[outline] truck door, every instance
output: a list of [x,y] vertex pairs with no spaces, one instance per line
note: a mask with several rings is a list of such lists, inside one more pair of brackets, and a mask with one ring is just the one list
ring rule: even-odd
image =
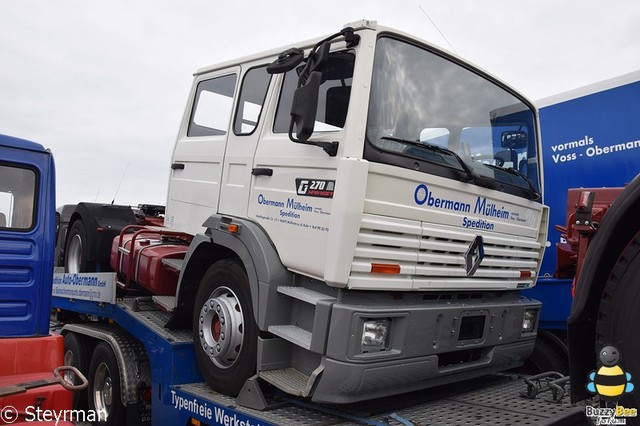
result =
[[[254,168],[259,171],[253,178],[248,211],[249,215],[265,229],[276,247],[283,263],[291,269],[322,277],[324,268],[324,259],[335,185],[339,154],[333,157],[318,146],[292,142],[288,135],[291,118],[290,112],[298,78],[297,69],[277,77],[281,83],[278,99],[270,104],[275,106],[275,113],[270,128],[265,128],[256,151]],[[351,90],[355,56],[351,51],[338,51],[330,54],[324,70],[319,92],[313,140],[338,141],[345,144],[346,123]]]
[[243,66],[243,75],[238,94],[238,98],[233,121],[232,131],[229,132],[224,161],[219,207],[219,213],[241,217],[246,217],[255,151],[259,140],[264,121],[262,112],[271,78],[266,69],[266,65],[248,64]]
[[232,109],[239,71],[237,68],[198,75],[190,99],[191,108],[187,108],[186,116],[181,127],[173,154],[165,219],[165,225],[179,230],[194,233],[204,231],[202,225],[206,218],[218,211],[223,162],[230,125]]
[[[51,174],[53,170],[50,154],[35,143],[0,136],[0,336],[22,336],[47,335],[49,331],[49,315],[53,266],[54,228],[53,216],[55,212]],[[48,192],[42,188],[50,188]]]

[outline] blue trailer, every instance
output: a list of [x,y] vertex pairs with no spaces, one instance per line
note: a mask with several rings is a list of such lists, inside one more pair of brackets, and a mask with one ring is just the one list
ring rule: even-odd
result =
[[[538,101],[539,115],[543,151],[545,202],[550,208],[549,246],[545,253],[536,287],[525,292],[530,297],[542,301],[542,307],[537,346],[531,359],[541,369],[567,370],[566,326],[571,307],[573,274],[571,265],[567,265],[562,255],[567,249],[566,237],[555,226],[566,226],[568,215],[575,209],[575,205],[568,205],[568,189],[573,188],[610,188],[626,186],[640,171],[640,77],[640,70],[632,73]],[[601,202],[601,208],[606,209],[611,200],[596,194],[596,203]]]

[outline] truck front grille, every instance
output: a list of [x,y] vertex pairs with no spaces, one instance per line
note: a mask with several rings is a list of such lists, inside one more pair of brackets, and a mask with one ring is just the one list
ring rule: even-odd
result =
[[[542,244],[534,239],[510,235],[483,232],[484,257],[475,273],[469,276],[465,267],[465,254],[473,241],[480,232],[443,225],[364,214],[360,229],[349,281],[349,287],[363,287],[379,289],[393,288],[430,289],[436,290],[529,288],[533,284],[542,252]],[[371,264],[392,264],[400,266],[400,273],[395,275],[384,275],[371,273]]]

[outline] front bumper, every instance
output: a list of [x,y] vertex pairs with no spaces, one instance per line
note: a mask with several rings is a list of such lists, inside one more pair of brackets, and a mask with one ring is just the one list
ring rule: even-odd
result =
[[[520,365],[532,352],[535,341],[537,326],[531,331],[522,332],[524,309],[539,311],[540,303],[513,293],[482,294],[475,298],[464,295],[450,295],[449,299],[425,300],[423,295],[410,294],[391,303],[374,296],[359,294],[351,296],[346,295],[333,305],[325,355],[322,360],[322,372],[316,381],[312,398],[316,402],[346,403],[398,394],[498,372]],[[389,325],[386,348],[379,351],[362,350],[362,336],[364,322],[373,319],[386,319]]]

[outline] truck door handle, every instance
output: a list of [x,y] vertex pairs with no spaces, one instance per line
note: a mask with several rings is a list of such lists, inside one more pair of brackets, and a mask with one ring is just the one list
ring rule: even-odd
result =
[[186,166],[182,163],[172,163],[171,168],[171,169],[176,170],[183,170],[185,167]]
[[251,172],[252,175],[257,176],[261,176],[259,175],[266,176],[272,176],[273,174],[273,169],[269,168],[253,168]]

